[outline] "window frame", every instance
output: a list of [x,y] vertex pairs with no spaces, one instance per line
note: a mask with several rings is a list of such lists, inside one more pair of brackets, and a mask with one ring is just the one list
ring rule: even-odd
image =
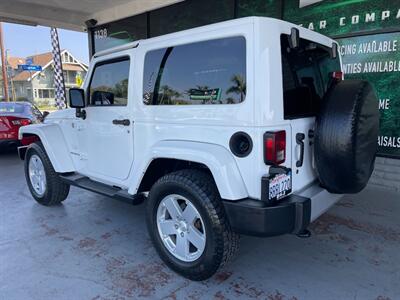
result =
[[89,107],[127,107],[129,104],[129,93],[128,91],[127,104],[123,105],[95,105],[91,104],[91,100],[90,89],[95,72],[97,67],[108,64],[116,63],[117,62],[128,61],[129,65],[128,76],[128,86],[129,88],[131,65],[131,57],[128,55],[124,55],[120,56],[96,62],[92,70],[90,75],[90,79],[86,89],[86,106]]
[[[39,88],[37,89],[38,95],[37,99],[48,99],[55,98],[51,96],[51,90],[55,90],[52,88]],[[45,91],[48,92],[48,97],[44,97],[44,93]]]
[[160,47],[149,49],[144,53],[143,65],[142,76],[142,83],[141,90],[142,88],[141,98],[141,105],[145,107],[172,107],[176,106],[187,107],[209,107],[218,106],[216,107],[224,106],[228,106],[241,105],[246,102],[248,92],[247,87],[244,97],[243,101],[237,103],[227,104],[229,103],[215,104],[193,104],[181,105],[159,104],[145,104],[143,97],[144,88],[143,84],[145,80],[144,75],[146,58],[147,54],[153,51],[156,51],[164,49],[173,48],[181,46],[184,46],[192,44],[201,43],[218,40],[222,40],[232,38],[241,38],[244,40],[245,48],[245,53],[244,57],[245,65],[245,74],[246,84],[247,86],[248,70],[249,69],[248,62],[248,40],[245,34],[234,34],[230,35],[218,37],[214,37],[209,39],[201,40],[195,40],[181,44],[177,44]]

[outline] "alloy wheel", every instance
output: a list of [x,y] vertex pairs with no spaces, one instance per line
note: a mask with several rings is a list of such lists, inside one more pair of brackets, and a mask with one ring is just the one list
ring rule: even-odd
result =
[[180,195],[174,194],[164,197],[160,202],[157,211],[157,225],[159,235],[164,245],[171,254],[180,260],[186,262],[191,262],[196,260],[201,256],[204,251],[206,243],[206,233],[203,220],[199,212],[193,204],[186,198]]
[[30,157],[29,162],[29,176],[30,182],[36,194],[40,197],[44,195],[46,190],[47,184],[46,176],[44,166],[39,156],[35,154]]

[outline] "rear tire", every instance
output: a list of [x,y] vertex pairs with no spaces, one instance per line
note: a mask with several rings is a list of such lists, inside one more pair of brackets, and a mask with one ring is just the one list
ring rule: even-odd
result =
[[62,182],[58,175],[55,171],[48,156],[41,143],[42,142],[36,142],[31,144],[25,156],[25,165],[24,167],[26,180],[30,191],[35,200],[42,205],[49,206],[59,204],[67,198],[71,186],[63,182]]
[[[165,175],[154,184],[149,194],[146,216],[149,234],[156,249],[162,260],[174,271],[191,280],[204,280],[212,276],[221,267],[233,257],[238,248],[239,236],[233,232],[229,224],[218,192],[215,184],[208,174],[197,170],[182,170]],[[185,255],[180,255],[178,244],[185,238],[188,240]],[[190,235],[193,231],[197,232],[196,236],[204,238],[204,244],[195,240],[193,245]],[[162,222],[169,222],[173,226],[164,232],[161,226]],[[172,201],[179,206],[174,206],[170,213],[170,205],[164,201]],[[190,219],[189,215],[195,217]]]

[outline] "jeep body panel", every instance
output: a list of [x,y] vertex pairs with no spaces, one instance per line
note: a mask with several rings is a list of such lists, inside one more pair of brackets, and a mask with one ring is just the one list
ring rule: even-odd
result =
[[34,125],[25,126],[21,127],[19,131],[19,139],[23,139],[22,138],[24,134],[29,134],[38,136],[42,143],[48,155],[53,166],[55,171],[59,173],[74,172],[76,170],[72,161],[70,152],[66,142],[64,133],[58,124],[32,124]]
[[145,171],[134,173],[135,176],[132,181],[132,185],[128,191],[131,194],[136,194],[137,190],[145,172],[152,161],[159,158],[177,159],[192,162],[200,163],[208,167],[212,174],[220,194],[221,198],[235,200],[246,198],[248,197],[248,193],[236,163],[229,151],[225,148],[216,144],[210,144],[180,140],[165,140],[157,143],[151,147],[151,151],[138,158],[138,162],[137,169]]

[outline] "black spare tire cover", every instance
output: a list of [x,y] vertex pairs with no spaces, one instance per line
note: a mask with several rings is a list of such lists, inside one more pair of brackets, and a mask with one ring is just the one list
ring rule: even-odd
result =
[[357,193],[365,187],[373,171],[377,146],[377,142],[379,127],[379,119],[378,100],[372,86],[369,82],[361,80],[344,80],[331,87],[322,101],[321,107],[316,120],[316,124],[314,150],[317,173],[322,186],[332,193]]

